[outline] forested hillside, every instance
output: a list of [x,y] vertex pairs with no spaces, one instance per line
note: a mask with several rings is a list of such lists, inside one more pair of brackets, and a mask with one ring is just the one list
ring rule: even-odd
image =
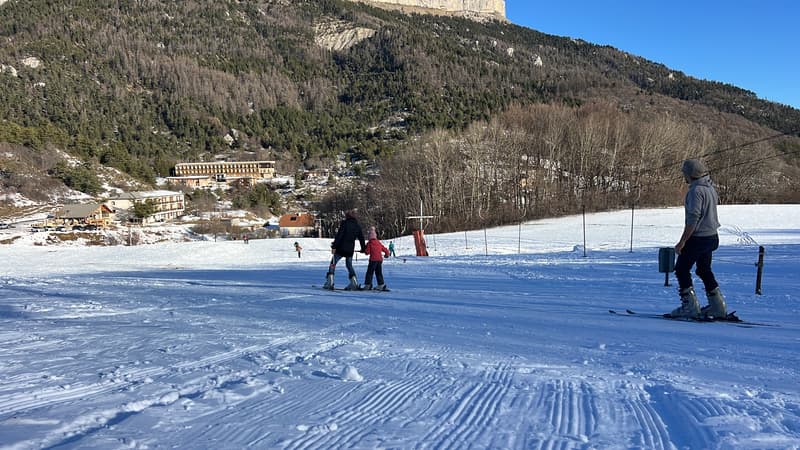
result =
[[[730,198],[735,201],[797,200],[798,139],[776,138],[750,146],[766,136],[798,134],[800,111],[757,99],[753,93],[725,84],[694,79],[664,66],[608,47],[544,34],[512,24],[397,13],[339,0],[185,1],[10,1],[0,4],[0,145],[27,148],[47,174],[65,180],[48,154],[57,148],[81,160],[84,168],[111,166],[147,183],[167,174],[176,161],[209,159],[220,153],[235,158],[277,159],[286,174],[301,168],[327,167],[338,154],[378,163],[378,167],[395,167],[415,152],[430,158],[429,142],[452,152],[448,175],[458,181],[489,177],[493,192],[471,187],[469,197],[482,216],[509,219],[499,208],[519,217],[565,209],[555,205],[565,192],[584,203],[587,188],[597,199],[612,191],[619,193],[599,203],[611,207],[643,196],[631,189],[644,176],[663,177],[656,169],[688,154],[704,154],[735,146],[737,152],[717,155],[727,165],[742,163],[743,170],[731,179]],[[409,207],[381,204],[386,188],[374,179],[367,182],[382,194],[372,199],[340,192],[322,206],[369,202],[371,211],[405,230],[398,215]],[[330,50],[316,44],[321,24],[375,30],[372,36],[341,50]],[[408,200],[412,204],[433,194],[425,179],[415,181]],[[520,185],[547,184],[536,199],[522,200],[518,192]],[[0,170],[0,181],[9,189],[20,176],[7,168]],[[542,120],[575,124],[558,132],[542,128]],[[489,150],[472,161],[462,142]],[[465,215],[477,212],[461,202],[454,209]],[[525,171],[509,171],[524,155]],[[423,165],[417,173],[432,173],[432,165]],[[746,163],[766,157],[754,170]],[[663,197],[644,196],[656,203]],[[538,171],[536,184],[529,176]]]

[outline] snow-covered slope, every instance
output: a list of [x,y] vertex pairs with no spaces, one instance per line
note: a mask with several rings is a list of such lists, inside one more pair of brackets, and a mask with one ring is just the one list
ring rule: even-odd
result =
[[[427,237],[432,257],[416,258],[408,238],[396,239],[399,257],[385,261],[384,272],[392,292],[330,292],[317,289],[327,268],[329,240],[302,239],[302,259],[293,250],[294,239],[172,243],[125,247],[0,245],[0,448],[284,448],[288,449],[335,448],[797,448],[800,437],[800,360],[797,349],[800,338],[800,208],[793,206],[725,206],[720,209],[722,244],[713,265],[732,309],[744,318],[773,326],[747,328],[733,324],[691,323],[611,315],[608,310],[629,308],[646,313],[666,312],[678,304],[674,283],[667,288],[657,266],[657,247],[674,245],[682,228],[682,209],[636,211],[631,231],[631,211],[586,216],[585,238],[582,217],[538,221],[511,227]],[[766,247],[763,295],[754,295],[758,245]],[[337,284],[345,284],[345,267],[337,268]],[[355,266],[362,278],[367,264],[360,257]]]

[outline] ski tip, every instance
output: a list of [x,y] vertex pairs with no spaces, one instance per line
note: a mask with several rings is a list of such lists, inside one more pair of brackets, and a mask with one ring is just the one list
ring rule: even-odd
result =
[[736,311],[734,311],[732,312],[727,314],[725,319],[726,321],[737,322],[744,322],[736,315]]
[[324,287],[325,286],[315,285],[310,286],[315,289],[318,289],[326,291],[332,291],[341,290],[340,288],[336,288],[332,289]]

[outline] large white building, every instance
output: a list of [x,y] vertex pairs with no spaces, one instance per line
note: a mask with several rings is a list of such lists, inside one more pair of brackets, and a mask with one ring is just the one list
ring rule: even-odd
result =
[[131,211],[135,204],[150,201],[155,205],[155,212],[150,216],[144,219],[145,223],[150,222],[158,222],[171,220],[184,215],[185,205],[184,193],[180,192],[161,190],[145,191],[125,193],[109,198],[107,203],[113,210],[124,210]]
[[275,161],[217,161],[213,162],[199,162],[177,163],[174,170],[174,177],[210,176],[213,177],[218,181],[225,181],[228,179],[247,178],[256,180],[261,179],[269,179],[275,177]]

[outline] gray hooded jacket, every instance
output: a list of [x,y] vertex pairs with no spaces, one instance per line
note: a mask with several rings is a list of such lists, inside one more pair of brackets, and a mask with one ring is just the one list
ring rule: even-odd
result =
[[697,179],[693,180],[685,197],[685,225],[695,225],[695,229],[692,236],[703,237],[716,235],[720,225],[717,214],[718,195],[709,176],[705,175]]

